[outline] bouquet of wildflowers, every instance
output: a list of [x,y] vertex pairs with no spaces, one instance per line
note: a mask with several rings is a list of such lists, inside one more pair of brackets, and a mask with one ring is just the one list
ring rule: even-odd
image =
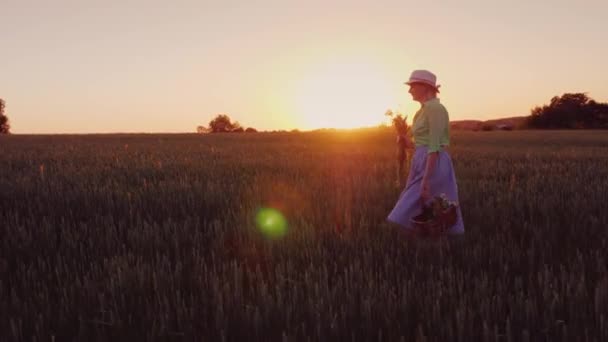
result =
[[403,140],[410,132],[410,128],[406,121],[408,116],[404,116],[400,113],[396,113],[389,109],[385,112],[385,116],[390,117],[392,125],[395,129],[398,135],[398,143],[400,138]]
[[389,117],[391,119],[392,125],[396,131],[397,135],[397,162],[398,166],[397,171],[397,179],[395,182],[395,187],[401,188],[405,185],[404,172],[405,166],[405,162],[407,158],[406,148],[408,147],[408,141],[410,140],[411,130],[406,121],[408,117],[398,113],[396,113],[389,109],[385,112],[385,116]]

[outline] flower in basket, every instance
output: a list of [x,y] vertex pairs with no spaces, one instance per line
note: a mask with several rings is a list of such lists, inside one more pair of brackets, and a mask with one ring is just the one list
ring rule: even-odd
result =
[[444,232],[456,223],[458,203],[454,201],[450,201],[445,194],[441,194],[436,196],[428,203],[423,206],[421,214],[413,218],[412,219],[412,223],[421,233],[428,234],[440,234]]

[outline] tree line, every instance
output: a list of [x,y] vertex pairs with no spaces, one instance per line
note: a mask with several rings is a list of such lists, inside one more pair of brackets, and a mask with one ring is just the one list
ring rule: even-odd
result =
[[[516,128],[539,129],[608,129],[608,103],[597,102],[584,93],[566,93],[560,96],[554,96],[550,101],[550,103],[532,108],[529,115],[519,122],[516,126],[509,124],[501,124],[497,125],[487,124],[481,125],[479,129],[484,130],[492,130],[496,129],[509,130]],[[253,128],[244,129],[238,122],[232,122],[228,115],[224,114],[219,114],[209,122],[209,127],[197,126],[197,133],[250,132],[258,132]],[[388,112],[384,114],[392,117],[393,112]]]
[[[532,108],[529,116],[524,120],[522,128],[541,129],[608,129],[608,103],[597,102],[584,93],[566,93],[560,96],[556,96],[551,99],[550,103]],[[245,128],[237,121],[232,121],[227,114],[219,114],[209,122],[208,127],[200,126],[197,127],[197,133],[253,133],[258,131],[254,128],[250,127]],[[0,134],[9,134],[11,128],[8,116],[5,113],[6,102],[0,98]]]
[[5,114],[5,102],[4,100],[0,98],[0,134],[6,134],[10,133],[10,125],[8,117]]
[[541,129],[608,129],[608,103],[601,103],[594,100],[584,93],[566,93],[561,96],[556,96],[551,99],[550,103],[542,106],[537,106],[531,109],[531,114],[526,118],[525,123],[526,128]]

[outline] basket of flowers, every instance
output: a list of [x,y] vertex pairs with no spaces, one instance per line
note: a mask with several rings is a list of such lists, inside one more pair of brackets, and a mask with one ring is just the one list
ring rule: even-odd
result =
[[456,224],[457,218],[458,206],[458,202],[449,201],[445,194],[440,195],[435,197],[428,203],[423,206],[422,213],[412,218],[411,222],[414,229],[417,234],[423,236],[439,236],[447,232],[449,228]]

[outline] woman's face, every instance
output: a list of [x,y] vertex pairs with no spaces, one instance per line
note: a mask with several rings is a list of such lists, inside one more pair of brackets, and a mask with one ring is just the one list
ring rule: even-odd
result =
[[411,85],[410,83],[409,93],[411,94],[414,101],[423,101],[426,97],[428,91],[428,87],[424,84],[420,83],[412,83]]

